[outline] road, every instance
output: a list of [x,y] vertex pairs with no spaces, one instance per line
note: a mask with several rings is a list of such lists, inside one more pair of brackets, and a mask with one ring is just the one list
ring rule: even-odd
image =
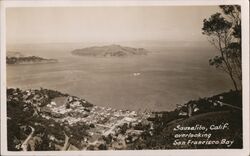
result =
[[21,148],[24,150],[22,151],[27,151],[28,143],[31,138],[32,138],[35,131],[35,129],[33,127],[29,126],[31,128],[31,132],[27,138],[25,140],[21,146]]
[[229,104],[219,101],[216,101],[223,106],[224,105],[235,109],[242,110],[242,108],[240,108],[240,107]]
[[69,146],[70,146],[69,141],[69,137],[65,134],[67,133],[63,132],[65,137],[65,142],[63,148],[62,147],[61,151],[65,151],[68,150]]

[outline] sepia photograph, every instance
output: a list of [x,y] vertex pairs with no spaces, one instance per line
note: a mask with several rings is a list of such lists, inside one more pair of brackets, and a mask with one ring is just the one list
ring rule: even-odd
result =
[[5,144],[7,151],[17,153],[47,151],[115,151],[122,150],[127,151],[150,150],[154,151],[224,149],[244,150],[244,131],[243,109],[250,103],[244,103],[244,86],[242,81],[249,82],[243,78],[243,56],[245,41],[242,31],[242,5],[236,4],[200,5],[123,5],[71,6],[5,7],[5,52],[1,51],[4,61],[5,68],[1,68],[1,76],[5,71],[5,99],[1,98],[1,102],[6,104],[0,108],[5,111],[5,118],[1,117],[6,133]]

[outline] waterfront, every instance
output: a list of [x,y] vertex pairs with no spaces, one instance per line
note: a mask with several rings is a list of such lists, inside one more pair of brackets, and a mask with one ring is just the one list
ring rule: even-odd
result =
[[74,47],[63,48],[63,45],[53,46],[41,46],[34,45],[34,46],[14,48],[10,49],[26,53],[36,55],[48,58],[54,58],[60,61],[55,64],[14,65],[7,65],[7,83],[8,87],[19,87],[24,89],[45,88],[59,90],[63,92],[83,98],[99,106],[111,107],[117,109],[142,110],[170,110],[175,108],[176,104],[180,104],[192,99],[216,94],[228,90],[231,86],[230,81],[226,75],[209,66],[208,61],[209,56],[214,56],[212,48],[197,48],[192,47],[178,48],[148,48],[151,52],[147,56],[123,58],[97,58],[72,56],[70,52]]

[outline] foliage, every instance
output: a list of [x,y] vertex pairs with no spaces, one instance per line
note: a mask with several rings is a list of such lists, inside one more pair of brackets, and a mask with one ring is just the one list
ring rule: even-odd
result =
[[208,36],[211,44],[213,44],[216,49],[219,50],[220,54],[209,60],[209,64],[216,67],[216,68],[221,70],[229,75],[233,83],[235,89],[237,90],[241,89],[242,74],[241,59],[241,19],[240,17],[241,13],[240,6],[234,5],[223,5],[219,7],[222,11],[222,13],[218,13],[212,14],[210,18],[203,20],[203,34]]

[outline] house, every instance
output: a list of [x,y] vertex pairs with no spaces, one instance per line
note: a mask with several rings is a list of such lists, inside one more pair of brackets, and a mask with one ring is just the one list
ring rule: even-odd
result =
[[56,106],[56,104],[53,100],[50,104],[53,106]]
[[197,107],[195,107],[193,111],[196,112],[198,112],[200,109]]
[[136,121],[136,119],[128,117],[126,117],[125,116],[124,121],[131,122]]
[[181,116],[188,116],[188,113],[182,110],[180,110],[178,115]]

